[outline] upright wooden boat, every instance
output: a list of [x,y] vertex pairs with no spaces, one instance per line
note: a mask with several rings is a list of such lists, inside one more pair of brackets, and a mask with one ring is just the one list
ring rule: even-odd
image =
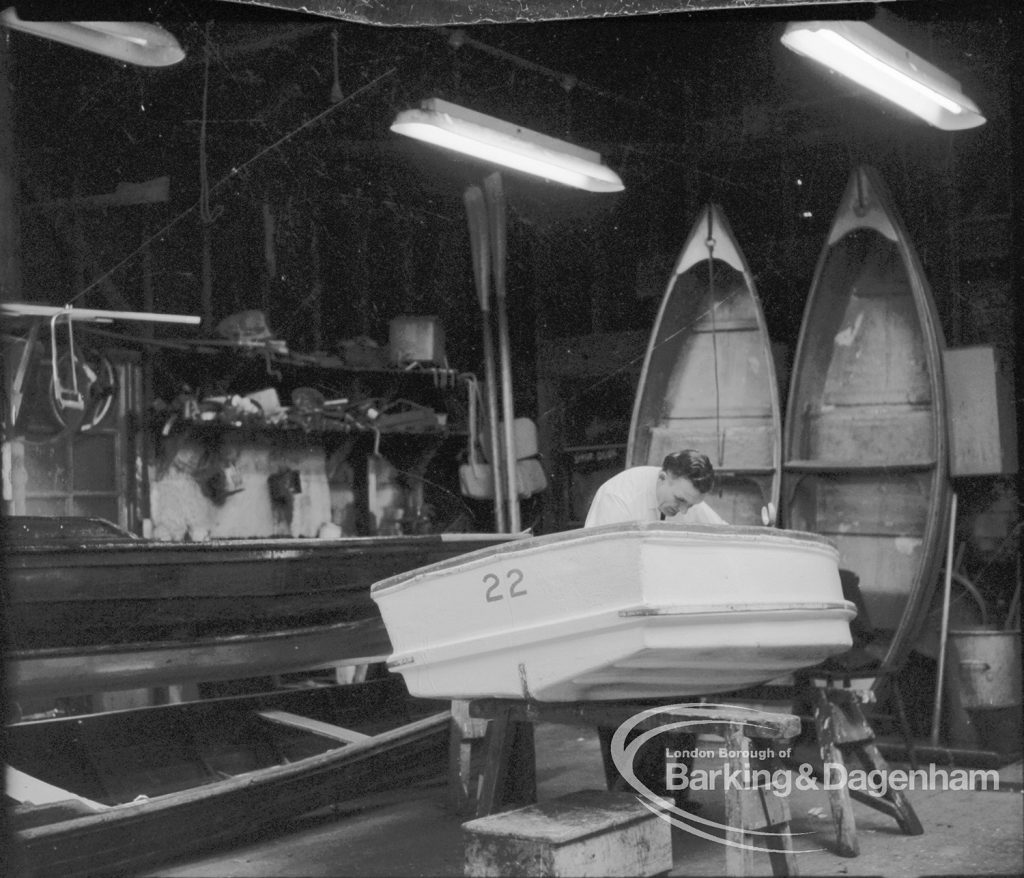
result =
[[92,520],[9,517],[5,523],[3,595],[7,619],[6,684],[14,696],[67,696],[92,692],[283,673],[336,664],[382,661],[392,649],[369,588],[375,580],[513,538],[502,534],[441,534],[331,539],[217,540],[199,543],[170,543],[137,539],[107,523]]
[[618,524],[546,535],[483,550],[376,583],[372,588],[395,649],[388,667],[404,676],[410,692],[418,696],[462,698],[501,697],[543,701],[574,701],[694,696],[729,691],[765,682],[850,649],[853,606],[843,599],[836,549],[813,535],[760,527],[710,527],[660,523]]
[[927,279],[880,176],[871,167],[858,167],[851,175],[815,273],[796,350],[784,432],[783,520],[786,527],[824,535],[839,548],[841,566],[856,574],[866,607],[867,623],[880,637],[873,647],[882,670],[896,668],[905,657],[936,587],[948,523],[949,499],[946,423],[941,357],[944,342]]
[[778,507],[780,485],[781,423],[778,387],[767,327],[751,273],[720,207],[709,203],[695,223],[677,261],[654,326],[640,378],[626,454],[627,466],[660,464],[667,453],[690,447],[706,453],[716,467],[717,488],[709,503],[729,524],[762,525],[762,509]]
[[399,678],[391,677],[369,683],[272,693],[8,725],[5,730],[5,825],[16,856],[9,859],[23,878],[127,874],[209,848],[262,837],[302,814],[380,790],[405,790],[410,784],[444,778],[450,713],[445,705],[410,700]]

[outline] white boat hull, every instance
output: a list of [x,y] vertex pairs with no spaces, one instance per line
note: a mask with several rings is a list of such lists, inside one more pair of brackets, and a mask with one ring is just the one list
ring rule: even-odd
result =
[[559,701],[684,697],[723,692],[759,684],[848,650],[854,606],[843,599],[835,548],[815,535],[757,527],[720,528],[662,524],[618,525],[559,533],[475,552],[375,583],[372,590],[394,648],[388,667],[403,675],[410,693],[424,697],[461,698],[499,697]]

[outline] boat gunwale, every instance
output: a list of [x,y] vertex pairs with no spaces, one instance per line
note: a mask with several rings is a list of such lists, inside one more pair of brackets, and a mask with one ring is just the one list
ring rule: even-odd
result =
[[[4,562],[8,570],[32,566],[30,559],[39,556],[52,567],[55,556],[72,555],[96,556],[97,562],[88,566],[118,565],[139,560],[127,556],[165,553],[169,556],[161,563],[143,559],[150,566],[180,564],[184,561],[210,563],[249,563],[266,560],[289,562],[300,562],[321,556],[336,557],[350,553],[355,559],[369,547],[386,548],[390,551],[448,548],[460,542],[471,544],[491,541],[501,544],[519,539],[522,535],[501,533],[447,534],[442,533],[393,536],[348,536],[335,539],[322,539],[314,537],[221,538],[196,542],[137,539],[107,540],[92,539],[88,540],[8,541],[3,550]],[[208,558],[212,554],[225,557]]]
[[3,654],[6,662],[112,655],[127,653],[163,652],[187,649],[210,649],[254,645],[260,642],[286,641],[295,639],[324,637],[340,633],[378,621],[372,617],[323,624],[248,633],[157,641],[133,641],[122,643],[108,643],[85,646],[51,647],[36,649],[9,650]]
[[556,546],[568,548],[570,544],[602,541],[609,537],[617,537],[624,541],[655,543],[659,541],[675,543],[683,547],[689,541],[693,546],[702,542],[721,543],[760,544],[765,548],[779,549],[797,546],[810,551],[819,550],[838,560],[838,550],[826,537],[808,532],[750,525],[708,525],[678,524],[663,522],[627,522],[556,532],[470,552],[383,579],[373,584],[369,592],[373,598],[417,585],[435,574],[455,568],[468,569],[503,559],[544,552]]
[[[109,806],[104,810],[48,824],[12,831],[12,839],[29,857],[35,849],[43,853],[47,861],[62,867],[61,874],[78,875],[95,874],[94,854],[87,854],[79,848],[93,838],[108,839],[113,832],[122,836],[159,818],[184,826],[173,834],[173,856],[181,856],[186,850],[181,834],[217,801],[222,809],[237,810],[242,803],[258,795],[270,795],[271,806],[253,811],[260,816],[253,822],[262,828],[286,817],[302,815],[339,799],[316,791],[317,779],[337,785],[342,778],[332,776],[371,758],[391,758],[402,746],[426,745],[435,737],[447,736],[451,719],[450,709],[423,717],[350,744],[340,744],[327,751],[288,763],[271,766],[148,799]],[[110,841],[98,852],[119,860],[104,864],[106,868],[123,869],[140,858],[130,856],[130,843]],[[243,828],[234,829],[215,819],[210,833],[199,840],[204,844],[225,845],[246,834]],[[151,850],[141,855],[140,863],[155,865],[168,859]],[[315,800],[312,805],[297,810],[287,805],[295,800]],[[340,798],[358,798],[360,791]]]
[[[11,696],[67,696],[99,691],[195,681],[206,682],[252,676],[253,669],[262,673],[292,673],[335,665],[371,664],[385,661],[391,649],[383,621],[376,615],[368,618],[293,629],[172,641],[152,641],[9,651],[4,654],[6,688]],[[387,646],[376,652],[364,649],[344,651],[344,644],[354,635],[375,639],[378,633]]]

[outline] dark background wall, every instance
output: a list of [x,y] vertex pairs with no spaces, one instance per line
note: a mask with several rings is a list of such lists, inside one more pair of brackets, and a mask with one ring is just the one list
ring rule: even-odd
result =
[[[648,330],[677,251],[703,201],[721,203],[754,272],[774,340],[784,352],[794,344],[814,266],[851,167],[863,161],[877,166],[888,183],[929,275],[949,346],[990,343],[1015,352],[1020,333],[1011,236],[1017,222],[1020,111],[1014,89],[1021,70],[1014,42],[1021,15],[1012,0],[966,3],[918,2],[807,7],[802,17],[883,15],[880,27],[960,80],[989,120],[982,128],[942,133],[853,89],[781,47],[778,37],[793,7],[454,28],[384,28],[225,3],[153,2],[146,10],[180,39],[189,56],[174,68],[152,70],[127,66],[19,33],[4,35],[13,147],[10,176],[16,183],[22,300],[205,314],[201,335],[212,336],[218,320],[243,309],[263,309],[273,333],[295,351],[334,351],[342,340],[362,336],[386,343],[390,318],[402,314],[438,314],[446,328],[450,363],[461,370],[481,372],[481,342],[462,193],[488,170],[390,133],[396,112],[435,95],[599,151],[626,181],[621,195],[590,195],[506,174],[510,219],[509,298],[518,413],[536,416],[537,351],[543,339]],[[91,197],[164,175],[170,178],[169,200],[129,206],[89,203]],[[157,394],[172,395],[181,379],[171,368],[156,368]],[[129,344],[145,330],[123,328]],[[983,507],[992,485],[978,487]]]
[[[990,120],[981,128],[949,135],[865,98],[781,47],[778,9],[473,28],[457,31],[377,28],[227,5],[166,3],[156,8],[190,53],[182,64],[166,70],[135,69],[22,34],[7,35],[21,204],[25,296],[47,301],[109,306],[114,291],[139,308],[144,254],[149,250],[155,298],[163,309],[201,313],[203,306],[203,232],[209,236],[213,270],[206,279],[214,321],[243,308],[264,307],[274,331],[297,349],[313,349],[362,332],[385,341],[387,321],[398,312],[441,313],[461,367],[476,370],[479,353],[461,191],[484,170],[388,132],[396,111],[437,95],[599,150],[627,183],[622,195],[584,195],[507,175],[511,212],[510,290],[518,338],[648,326],[672,260],[701,201],[721,202],[754,268],[774,336],[793,341],[813,265],[850,167],[865,160],[881,169],[919,246],[952,342],[1006,341],[1006,321],[979,312],[1010,307],[1007,239],[1011,209],[1010,4],[890,4],[889,30],[960,79]],[[39,207],[39,202],[87,197],[165,174],[172,180],[169,202],[125,208]],[[274,271],[264,261],[264,209],[273,217]],[[331,101],[335,35],[342,102]],[[855,3],[843,13],[872,9]]]

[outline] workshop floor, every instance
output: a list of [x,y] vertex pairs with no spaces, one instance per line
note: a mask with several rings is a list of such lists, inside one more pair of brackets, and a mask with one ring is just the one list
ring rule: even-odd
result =
[[[916,790],[906,795],[926,831],[920,836],[903,836],[893,819],[860,803],[854,804],[861,855],[848,859],[834,854],[834,830],[825,791],[795,791],[789,801],[801,875],[848,876],[1012,875],[1024,874],[1024,818],[1022,811],[1021,762],[999,769],[1000,791]],[[282,833],[253,844],[196,857],[147,872],[144,878],[232,878],[274,876],[393,876],[462,876],[463,848],[460,820],[447,810],[445,785],[438,783],[425,787],[382,794],[350,802],[330,814],[313,815],[293,821]],[[539,724],[536,728],[538,797],[541,801],[579,790],[601,788],[603,780],[596,736],[587,729]],[[725,875],[725,847],[673,828],[674,875]],[[701,817],[721,821],[725,815],[721,791],[694,793]],[[771,871],[767,855],[757,855],[757,867],[769,876]]]

